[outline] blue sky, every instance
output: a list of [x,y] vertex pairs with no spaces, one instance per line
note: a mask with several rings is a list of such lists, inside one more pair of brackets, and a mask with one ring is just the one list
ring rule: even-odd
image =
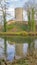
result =
[[19,7],[23,7],[24,3],[29,0],[6,0],[9,2],[9,6],[14,8]]

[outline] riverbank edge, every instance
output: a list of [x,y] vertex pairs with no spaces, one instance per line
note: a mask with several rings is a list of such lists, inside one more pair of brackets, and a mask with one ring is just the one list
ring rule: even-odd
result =
[[17,35],[27,36],[30,35],[28,36],[33,35],[31,36],[36,35],[37,35],[37,32],[30,32],[22,31],[20,32],[0,32],[0,35],[15,35],[19,36]]

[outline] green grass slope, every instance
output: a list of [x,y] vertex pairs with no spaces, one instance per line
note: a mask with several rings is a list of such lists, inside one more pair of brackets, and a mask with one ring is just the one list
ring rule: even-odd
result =
[[16,23],[12,23],[8,25],[7,26],[7,31],[17,32],[22,31],[27,31],[28,27],[28,26],[23,23],[18,23],[14,22]]

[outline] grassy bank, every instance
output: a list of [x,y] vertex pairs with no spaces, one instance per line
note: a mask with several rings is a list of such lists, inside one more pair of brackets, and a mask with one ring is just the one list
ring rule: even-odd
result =
[[18,35],[16,36],[21,35],[28,35],[28,33],[24,31],[20,31],[22,32],[0,32],[0,35]]
[[0,35],[4,35],[15,36],[32,36],[37,35],[37,32],[30,32],[22,31],[20,32],[0,32]]

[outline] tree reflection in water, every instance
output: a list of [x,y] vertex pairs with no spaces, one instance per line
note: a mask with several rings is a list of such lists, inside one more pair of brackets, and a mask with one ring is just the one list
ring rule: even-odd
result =
[[34,47],[35,43],[34,42],[35,36],[33,37],[28,37],[28,54],[33,56],[35,48]]
[[7,57],[7,45],[6,41],[7,39],[5,35],[4,37],[4,50],[5,60]]

